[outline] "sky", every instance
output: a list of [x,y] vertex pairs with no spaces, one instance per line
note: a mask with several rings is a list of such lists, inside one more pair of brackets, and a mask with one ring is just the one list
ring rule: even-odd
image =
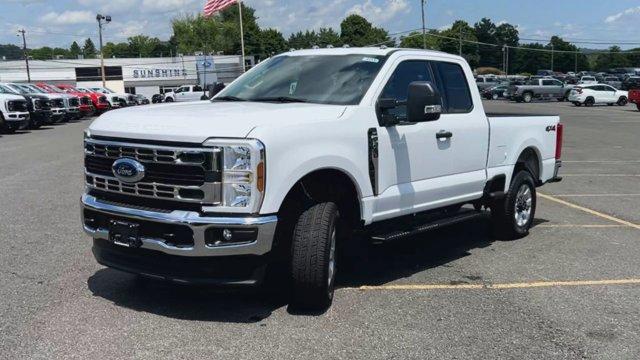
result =
[[[510,0],[426,0],[426,17],[427,27],[441,29],[448,27],[458,18],[473,24],[485,16],[497,23],[507,22],[518,26],[521,38],[544,41],[556,34],[566,39],[580,42],[579,46],[589,48],[607,48],[612,43],[620,44],[623,49],[640,46],[640,0],[540,0],[532,1]],[[141,34],[156,36],[165,41],[171,34],[171,19],[182,14],[201,12],[206,0],[0,0],[0,44],[12,43],[21,46],[21,39],[16,35],[18,29],[25,28],[29,47],[52,46],[68,47],[73,40],[81,43],[89,36],[98,44],[96,14],[112,15],[113,21],[104,28],[104,41],[120,42],[131,36]],[[256,9],[259,25],[264,28],[276,28],[286,36],[296,31],[322,27],[333,27],[338,30],[340,21],[346,16],[353,13],[363,15],[377,26],[382,26],[393,34],[421,27],[420,0],[244,0],[245,4]]]

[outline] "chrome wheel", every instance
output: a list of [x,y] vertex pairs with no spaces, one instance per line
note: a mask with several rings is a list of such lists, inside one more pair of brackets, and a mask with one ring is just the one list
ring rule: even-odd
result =
[[518,227],[523,227],[527,225],[530,220],[531,216],[532,206],[532,193],[530,188],[527,184],[523,184],[518,190],[516,197],[514,215],[516,223]]
[[331,234],[330,243],[329,255],[328,270],[328,289],[332,292],[335,275],[336,265],[336,229],[334,228]]

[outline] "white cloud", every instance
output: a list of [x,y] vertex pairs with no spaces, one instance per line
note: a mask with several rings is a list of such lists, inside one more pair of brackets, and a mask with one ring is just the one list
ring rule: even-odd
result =
[[604,21],[606,23],[610,24],[618,22],[623,19],[631,17],[635,17],[635,15],[640,15],[640,6],[632,8],[630,8],[616,14],[607,17]]
[[364,3],[355,5],[348,10],[346,14],[357,14],[362,16],[374,23],[384,23],[393,18],[400,13],[407,13],[410,9],[406,0],[386,0],[384,4],[380,6],[375,5],[372,0],[366,0]]
[[50,12],[44,15],[39,20],[44,23],[59,25],[67,25],[89,23],[95,22],[95,14],[89,11],[65,11],[61,13],[54,12]]
[[142,0],[142,6],[145,11],[158,12],[180,11],[185,10],[193,4],[194,0]]

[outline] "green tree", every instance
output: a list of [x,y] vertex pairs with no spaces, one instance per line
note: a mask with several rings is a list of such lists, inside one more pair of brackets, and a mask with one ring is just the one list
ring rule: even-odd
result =
[[288,40],[288,44],[290,48],[299,49],[308,49],[314,46],[318,45],[319,40],[318,36],[314,30],[308,30],[303,33],[302,31],[291,34]]
[[274,55],[287,51],[287,43],[282,34],[278,30],[270,28],[268,29],[262,30],[261,35],[262,47],[264,51],[264,57],[268,57]]
[[529,44],[522,44],[519,49],[512,49],[510,55],[514,58],[513,64],[510,70],[510,73],[525,73],[534,74],[541,69],[548,69],[550,66],[550,53],[546,52],[547,48],[543,44],[535,43],[531,43]]
[[475,43],[477,40],[475,33],[475,29],[470,26],[466,21],[458,20],[452,24],[451,28],[444,30],[439,34],[443,37],[440,39],[439,46],[440,50],[448,53],[457,54],[460,52],[460,43],[462,50],[462,54],[472,67],[477,67],[479,62],[478,47]]
[[29,52],[29,56],[36,60],[43,60],[52,59],[54,56],[53,49],[50,47],[41,47],[43,48],[31,49]]
[[150,57],[159,56],[159,53],[155,53],[160,44],[160,40],[157,38],[152,38],[148,36],[142,35],[138,35],[136,36],[130,37],[126,40],[128,40],[129,51],[135,56],[144,57]]
[[84,46],[82,51],[84,55],[85,58],[95,58],[97,53],[96,47],[95,46],[93,42],[89,37],[85,41]]
[[563,72],[574,71],[577,67],[577,71],[586,70],[589,68],[587,57],[583,54],[579,53],[576,58],[576,52],[578,52],[579,48],[573,44],[570,43],[557,36],[553,36],[550,42],[547,46],[547,49],[551,49],[552,45],[554,50],[559,52],[554,52],[554,71],[559,71]]
[[321,47],[326,47],[330,45],[336,47],[342,46],[343,44],[340,38],[340,36],[336,31],[331,28],[320,28],[317,34],[317,45]]
[[82,50],[76,41],[73,41],[69,49],[70,57],[75,59],[78,58],[79,55],[82,54]]
[[502,57],[503,56],[502,47],[498,45],[497,31],[497,27],[489,18],[483,18],[474,25],[475,34],[478,42],[490,44],[496,44],[497,46],[479,44],[478,46],[479,66],[500,68],[503,62]]
[[625,52],[625,56],[627,57],[629,64],[632,67],[640,67],[640,48],[635,48],[629,50]]
[[611,46],[607,52],[601,53],[597,55],[595,63],[595,69],[599,71],[607,71],[612,68],[623,67],[628,67],[630,64],[628,57],[623,54],[619,46]]
[[341,34],[340,36],[342,43],[352,46],[367,46],[383,44],[393,45],[393,41],[390,39],[387,31],[381,28],[374,27],[370,22],[360,15],[353,14],[345,18],[340,25],[341,30]]
[[107,42],[103,47],[104,54],[105,58],[117,58],[134,57],[135,55],[130,51],[129,44],[124,42],[116,44],[112,42]]
[[[424,46],[423,35],[422,31],[414,31],[405,36],[401,36],[399,46],[403,48],[407,48],[422,49]],[[427,49],[435,50],[439,50],[439,39],[435,36],[439,34],[438,30],[433,29],[428,31],[426,35],[426,43]]]

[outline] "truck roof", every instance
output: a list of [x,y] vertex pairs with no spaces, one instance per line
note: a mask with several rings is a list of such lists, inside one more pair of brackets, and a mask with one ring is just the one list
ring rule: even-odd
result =
[[281,55],[297,56],[314,55],[363,55],[386,56],[396,52],[416,53],[417,52],[427,55],[437,55],[441,57],[444,56],[454,59],[462,59],[461,57],[451,54],[439,51],[409,48],[365,47],[350,47],[346,48],[342,47],[340,48],[324,48],[310,49],[292,50]]

